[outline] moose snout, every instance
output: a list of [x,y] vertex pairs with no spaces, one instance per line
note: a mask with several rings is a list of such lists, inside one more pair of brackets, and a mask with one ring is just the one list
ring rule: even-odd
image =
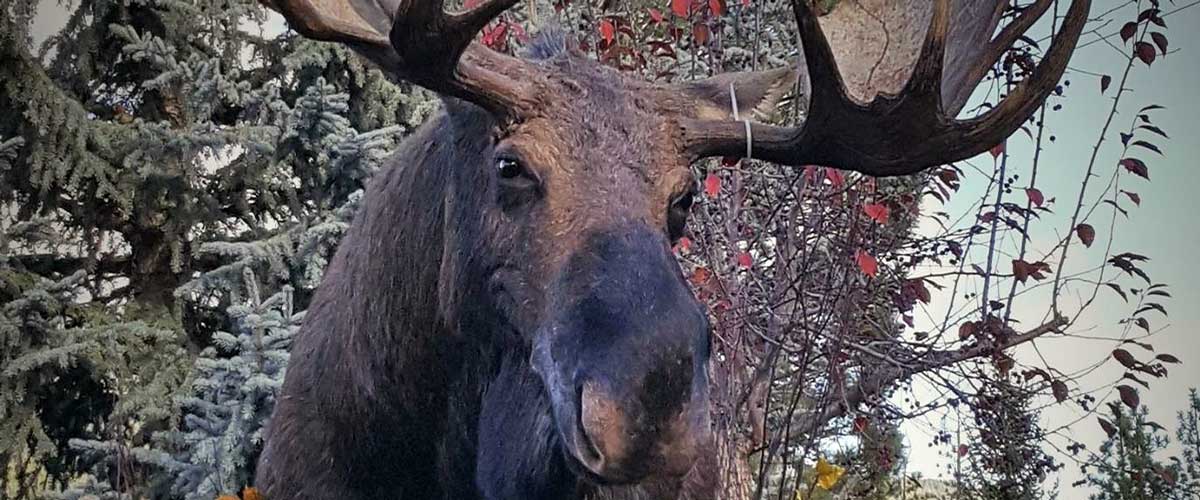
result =
[[706,312],[690,291],[663,235],[646,228],[626,228],[592,235],[585,246],[568,261],[553,289],[555,300],[548,305],[547,322],[536,332],[530,362],[545,384],[568,463],[585,477],[598,482],[631,483],[649,476],[682,476],[692,467],[708,432],[708,394],[706,368],[708,357],[708,326]]
[[[583,384],[579,399],[579,432],[583,442],[578,454],[579,461],[592,473],[609,481],[620,482],[634,481],[652,473],[680,477],[689,470],[695,461],[699,442],[706,428],[700,415],[706,409],[693,403],[690,398],[680,401],[676,398],[654,400],[653,394],[644,394],[639,397],[624,397],[600,383],[588,382]],[[646,387],[642,390],[647,393],[659,392],[657,387]],[[686,388],[682,392],[689,395],[692,391]]]

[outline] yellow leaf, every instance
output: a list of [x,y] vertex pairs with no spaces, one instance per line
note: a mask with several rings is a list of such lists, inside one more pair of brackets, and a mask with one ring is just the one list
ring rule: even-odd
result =
[[263,497],[255,487],[245,487],[242,492],[242,500],[263,500]]
[[846,470],[839,466],[831,464],[821,457],[816,464],[817,485],[823,489],[830,490],[836,485]]
[[222,495],[218,497],[217,496],[217,500],[239,500],[236,496],[232,495]]

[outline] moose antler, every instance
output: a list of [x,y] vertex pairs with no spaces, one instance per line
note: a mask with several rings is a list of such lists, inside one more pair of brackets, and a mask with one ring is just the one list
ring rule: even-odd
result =
[[[962,160],[986,151],[1015,132],[1055,89],[1087,20],[1091,0],[1073,0],[1060,31],[1036,69],[991,110],[977,117],[961,120],[944,114],[942,98],[942,68],[950,15],[950,0],[935,0],[932,19],[918,60],[907,84],[899,94],[883,94],[865,104],[855,101],[846,90],[830,47],[808,0],[792,0],[811,84],[811,98],[805,123],[797,128],[705,120],[681,120],[685,149],[695,158],[715,156],[744,157],[747,153],[747,131],[752,139],[750,154],[753,158],[793,166],[816,164],[856,171],[875,176],[892,176],[916,173],[930,167]],[[1025,11],[988,44],[985,54],[969,72],[981,76],[1048,7],[1054,0],[1042,0]]]
[[531,85],[539,80],[536,67],[471,41],[484,26],[514,4],[518,0],[484,0],[476,6],[460,13],[451,14],[444,12],[444,0],[259,0],[268,7],[281,13],[292,28],[308,38],[345,43],[378,64],[393,75],[438,93],[472,102],[498,115],[510,115],[528,107],[536,93]]

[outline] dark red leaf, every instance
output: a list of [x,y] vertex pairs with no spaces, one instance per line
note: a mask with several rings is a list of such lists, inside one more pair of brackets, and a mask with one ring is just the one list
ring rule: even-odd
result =
[[1158,32],[1152,32],[1150,36],[1161,52],[1161,53],[1165,55],[1167,51],[1168,47],[1168,39],[1162,33]]
[[1107,436],[1111,438],[1116,434],[1117,430],[1111,423],[1103,418],[1098,418],[1099,424],[1107,435]]
[[1101,75],[1100,86],[1102,95],[1107,89],[1111,83],[1112,79],[1111,75]]
[[1152,125],[1141,125],[1137,128],[1147,130],[1161,136],[1165,138],[1169,138],[1167,134],[1160,128]]
[[1127,23],[1120,29],[1120,35],[1124,43],[1126,43],[1132,38],[1136,35],[1137,29],[1137,23],[1132,21]]
[[1004,153],[1006,146],[1006,142],[1002,142],[992,147],[989,151],[991,155],[992,155],[994,159],[998,157]]
[[861,271],[872,278],[876,276],[878,269],[877,260],[871,255],[862,249],[858,249],[855,254],[855,260]]
[[1150,331],[1150,326],[1149,322],[1146,318],[1138,317],[1140,318],[1135,318],[1134,323],[1139,327],[1148,332]]
[[1140,404],[1140,399],[1135,388],[1127,385],[1120,385],[1116,387],[1119,392],[1122,402],[1131,409],[1136,410]]
[[969,453],[969,449],[967,445],[965,444],[960,444],[957,449],[957,453],[959,457],[965,456]]
[[1134,174],[1149,180],[1148,168],[1144,162],[1139,159],[1130,157],[1131,158],[1125,158],[1119,161],[1119,164],[1124,167],[1130,172]]
[[1162,155],[1162,151],[1155,145],[1143,140],[1133,141],[1132,146],[1136,146],[1141,147]]
[[1025,191],[1029,200],[1033,206],[1037,207],[1041,207],[1044,203],[1044,197],[1040,190],[1033,188],[1026,188]]
[[959,328],[959,334],[960,340],[964,340],[974,335],[977,331],[978,327],[976,322],[969,321],[961,324]]
[[1142,364],[1136,360],[1131,353],[1124,349],[1116,349],[1112,351],[1112,357],[1115,359],[1125,367],[1129,369],[1135,369]]
[[862,433],[866,431],[869,425],[869,420],[864,416],[860,416],[855,418],[854,423],[854,427],[857,432]]
[[1021,283],[1025,283],[1030,276],[1036,280],[1042,280],[1046,277],[1043,273],[1048,273],[1051,269],[1048,263],[1042,262],[1031,263],[1017,259],[1013,259],[1012,263],[1014,278]]
[[707,24],[702,22],[698,22],[693,25],[693,37],[697,44],[702,45],[706,45],[710,37],[710,30]]
[[888,220],[889,210],[884,204],[869,204],[864,205],[863,209],[866,215],[880,224],[886,224]]
[[1154,46],[1149,43],[1142,41],[1137,41],[1134,46],[1134,54],[1143,62],[1149,66],[1156,60],[1156,52]]
[[1052,392],[1057,402],[1061,403],[1068,399],[1068,388],[1066,384],[1059,380],[1054,380],[1051,384]]
[[1128,298],[1125,292],[1121,288],[1120,286],[1114,283],[1106,283],[1106,285],[1112,289],[1117,293],[1128,303]]
[[1090,225],[1085,223],[1083,224],[1079,224],[1076,228],[1077,235],[1086,247],[1090,247],[1094,241],[1095,235],[1095,229]]
[[1176,364],[1181,362],[1176,356],[1169,354],[1163,353],[1165,354],[1160,354],[1156,356],[1156,359],[1163,362],[1168,363]]
[[1140,206],[1140,196],[1136,193],[1122,190],[1121,192],[1130,198],[1136,205]]
[[931,301],[931,296],[930,292],[926,286],[924,279],[912,279],[906,281],[907,289],[920,301],[927,304]]

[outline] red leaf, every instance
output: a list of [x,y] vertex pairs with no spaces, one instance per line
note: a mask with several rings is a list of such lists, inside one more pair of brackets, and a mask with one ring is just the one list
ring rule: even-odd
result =
[[651,8],[649,10],[649,14],[652,21],[657,24],[662,23],[664,19],[663,15],[661,11],[657,9]]
[[880,224],[886,224],[888,219],[889,211],[885,205],[881,204],[868,204],[863,206],[863,209],[866,215]]
[[854,427],[857,432],[862,433],[866,431],[869,425],[869,420],[864,416],[859,416],[854,419]]
[[1140,404],[1140,400],[1137,391],[1133,387],[1126,385],[1120,385],[1116,387],[1120,394],[1120,397],[1123,403],[1131,409],[1136,410]]
[[710,0],[708,1],[710,13],[714,16],[721,16],[723,12],[723,4],[722,0]]
[[679,17],[688,17],[690,8],[690,0],[672,0],[671,5],[671,9],[674,14]]
[[1125,167],[1129,172],[1149,180],[1148,169],[1144,162],[1139,159],[1130,157],[1132,158],[1125,158],[1119,161],[1120,165]]
[[507,23],[502,22],[490,29],[484,28],[481,41],[484,45],[497,50],[501,50],[507,31]]
[[738,265],[744,268],[748,269],[752,267],[752,259],[751,255],[747,252],[740,252],[736,257]]
[[615,34],[614,32],[615,30],[613,24],[607,19],[603,19],[600,24],[599,29],[601,37],[606,43],[610,44],[613,42]]
[[876,259],[864,250],[860,249],[856,250],[855,257],[856,262],[862,272],[872,278],[876,276],[878,269],[878,267]]
[[961,324],[959,328],[959,336],[960,340],[964,340],[972,336],[977,332],[978,326],[976,322],[969,321]]
[[715,198],[720,193],[721,181],[717,174],[709,173],[704,182],[706,195],[711,198]]
[[1126,43],[1132,38],[1136,35],[1137,29],[1137,23],[1132,21],[1127,23],[1120,29],[1120,35],[1124,43]]
[[690,249],[691,242],[689,238],[685,236],[680,238],[677,242],[675,246],[675,252],[684,252]]
[[968,454],[969,450],[968,446],[965,444],[960,444],[957,449],[957,455],[961,457],[965,456]]
[[742,0],[742,3],[743,7],[750,7],[748,6],[752,3],[751,2],[750,0]]
[[834,188],[840,188],[844,185],[845,181],[844,176],[840,170],[834,168],[826,167],[825,169],[826,177]]
[[706,45],[710,36],[710,30],[707,24],[702,22],[698,22],[693,25],[693,36],[697,44],[702,45]]
[[1156,57],[1156,52],[1154,46],[1149,43],[1142,41],[1137,41],[1134,46],[1134,52],[1136,56],[1149,66],[1153,63]]
[[1168,45],[1168,41],[1166,37],[1162,33],[1158,32],[1152,32],[1150,35],[1153,41],[1158,47],[1162,54],[1165,55],[1167,51]]
[[1040,190],[1033,188],[1026,188],[1025,191],[1029,200],[1034,206],[1039,207],[1043,206],[1044,202],[1044,197]]
[[1107,435],[1110,438],[1116,434],[1117,430],[1112,423],[1102,418],[1097,417],[1100,425]]
[[1101,93],[1103,94],[1109,86],[1111,84],[1112,78],[1110,75],[1102,75],[1100,83]]
[[1090,225],[1085,223],[1083,224],[1079,224],[1076,228],[1077,235],[1086,247],[1090,247],[1094,241],[1095,235],[1095,229]]
[[917,299],[926,304],[930,303],[931,299],[931,294],[925,284],[925,279],[914,279],[907,282],[910,286],[910,288],[915,295]]
[[1005,152],[1006,142],[1002,142],[992,147],[989,151],[994,159],[998,157]]
[[1140,206],[1140,200],[1141,202],[1140,196],[1136,193],[1122,190],[1121,192],[1127,195],[1136,205]]
[[1042,262],[1031,263],[1017,259],[1013,259],[1012,264],[1014,278],[1021,283],[1025,283],[1027,278],[1031,277],[1038,281],[1046,278],[1043,272],[1048,273],[1051,271],[1049,264]]

